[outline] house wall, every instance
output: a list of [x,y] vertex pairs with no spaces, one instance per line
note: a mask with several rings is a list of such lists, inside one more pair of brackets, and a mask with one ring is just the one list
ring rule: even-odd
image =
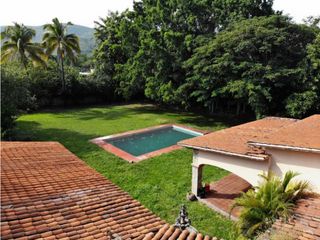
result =
[[243,158],[235,156],[230,156],[222,154],[211,152],[194,150],[193,165],[194,166],[198,167],[202,165],[209,165],[218,167],[224,169],[233,173],[237,175],[245,180],[251,184],[251,185],[256,186],[260,179],[258,175],[264,172],[268,172],[268,160],[261,161]]
[[320,193],[320,154],[304,152],[273,149],[271,148],[266,150],[272,156],[271,161],[271,170],[276,174],[281,177],[288,171],[291,170],[300,173],[300,174],[296,179],[306,180],[310,182],[313,186],[313,191]]

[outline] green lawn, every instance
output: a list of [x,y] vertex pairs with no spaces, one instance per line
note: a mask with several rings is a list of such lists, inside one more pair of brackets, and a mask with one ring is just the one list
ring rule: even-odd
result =
[[[186,203],[192,223],[200,232],[226,239],[231,239],[229,235],[232,228],[232,222],[197,202],[186,202],[186,195],[191,186],[191,173],[192,151],[187,149],[179,150],[143,161],[137,164],[130,164],[90,143],[89,140],[93,138],[166,123],[178,123],[202,129],[215,130],[231,125],[225,120],[219,120],[194,114],[168,111],[162,110],[152,105],[133,104],[113,106],[44,111],[21,116],[17,122],[17,139],[24,140],[58,141],[96,170],[114,182],[136,199],[163,219],[172,224],[175,220],[181,204]],[[226,175],[226,171],[212,167],[205,167],[204,173],[205,181],[217,180]]]

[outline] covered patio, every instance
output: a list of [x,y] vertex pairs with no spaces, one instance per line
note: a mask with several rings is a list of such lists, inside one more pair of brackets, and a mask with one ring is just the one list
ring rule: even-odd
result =
[[[250,141],[266,138],[281,129],[298,121],[294,119],[271,117],[236,126],[191,139],[180,142],[179,145],[193,149],[192,176],[192,181],[191,190],[198,198],[202,202],[221,214],[229,216],[230,210],[235,198],[239,196],[241,192],[245,192],[253,186],[258,186],[260,179],[259,175],[264,172],[268,172],[272,163],[271,155],[267,153],[264,148],[250,145],[247,143]],[[200,197],[203,186],[203,168],[206,166],[214,166],[229,171],[231,174],[215,183],[211,183],[210,192],[206,194],[205,198]],[[239,209],[234,209],[231,215],[232,219],[236,220],[239,215]]]
[[[192,176],[192,182],[191,191],[203,202],[224,215],[228,214],[234,200],[242,191],[246,191],[252,186],[258,186],[260,179],[260,174],[270,172],[270,171],[281,177],[288,171],[293,171],[299,173],[297,179],[308,181],[311,185],[314,192],[320,193],[319,171],[320,167],[319,157],[320,151],[320,115],[314,115],[302,120],[276,117],[269,117],[229,128],[198,137],[179,142],[179,145],[193,149]],[[213,190],[208,193],[206,198],[199,197],[203,191],[203,183],[202,178],[204,166],[213,166],[221,168],[231,172],[230,175],[211,185]],[[232,217],[236,219],[238,211],[234,211]]]
[[205,198],[199,198],[199,201],[209,206],[209,207],[227,217],[230,216],[232,220],[237,220],[239,216],[240,212],[240,208],[237,207],[230,211],[235,201],[234,200],[235,198],[240,196],[241,192],[245,192],[251,188],[251,184],[234,174],[230,174],[216,182],[210,183],[210,191],[206,194]]

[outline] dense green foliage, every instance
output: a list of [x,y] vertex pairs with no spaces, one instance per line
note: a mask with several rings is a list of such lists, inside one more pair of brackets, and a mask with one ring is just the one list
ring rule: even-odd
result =
[[30,107],[34,107],[34,100],[31,96],[30,92],[28,89],[28,84],[25,80],[26,75],[24,70],[16,72],[17,68],[2,68],[1,71],[1,137],[10,138],[10,132],[15,124],[15,120],[22,109],[26,110]]
[[[4,75],[7,71],[11,72],[12,81],[19,81],[28,91],[33,98],[33,106],[27,108],[34,109],[53,106],[84,105],[104,102],[109,101],[106,91],[107,87],[101,82],[96,81],[90,76],[83,76],[79,75],[80,67],[76,67],[68,65],[65,66],[65,74],[66,90],[62,96],[61,93],[61,81],[59,72],[57,70],[58,66],[56,61],[52,60],[48,60],[46,68],[34,68],[30,63],[24,71],[18,64],[14,62],[3,65],[2,68]],[[26,110],[24,107],[20,110]],[[20,106],[24,106],[23,102]],[[1,107],[5,107],[3,103]],[[1,75],[2,78],[5,77]]]
[[296,92],[293,92],[288,98],[286,104],[286,109],[289,115],[296,117],[301,117],[307,114],[311,114],[313,112],[320,111],[320,35],[319,32],[317,36],[312,44],[309,44],[307,48],[306,69],[305,68],[306,74],[303,80],[297,87]]
[[[314,28],[291,23],[288,17],[276,16],[262,17],[238,22],[230,26],[227,31],[222,32],[207,44],[197,49],[195,54],[187,61],[186,66],[192,70],[186,83],[196,87],[190,91],[191,96],[196,97],[197,101],[202,102],[206,105],[217,106],[219,102],[228,102],[232,101],[237,104],[239,110],[244,105],[249,105],[258,117],[269,114],[285,113],[286,101],[295,100],[295,94],[300,94],[303,85],[308,93],[303,95],[307,100],[316,97],[317,92],[312,89],[311,80],[307,78],[307,66],[305,62],[307,55],[307,45],[313,41],[315,37]],[[312,107],[314,104],[306,104],[306,108]]]
[[281,179],[269,172],[268,175],[261,175],[263,180],[256,189],[252,189],[242,194],[241,198],[237,198],[234,207],[239,206],[243,207],[240,214],[239,220],[237,224],[239,228],[240,233],[247,237],[252,237],[262,232],[271,226],[276,219],[283,218],[288,219],[293,210],[295,201],[305,195],[307,191],[310,188],[308,182],[304,181],[296,181],[292,180],[299,174],[289,171]]
[[[227,126],[227,120],[203,116],[197,114],[169,111],[158,108],[152,105],[145,105],[136,104],[131,105],[70,109],[40,112],[21,116],[17,121],[17,135],[20,140],[58,141],[88,164],[120,187],[160,217],[173,225],[181,204],[186,204],[193,226],[202,233],[228,240],[235,240],[228,236],[232,230],[232,222],[199,202],[190,202],[186,200],[186,193],[190,191],[191,179],[191,173],[192,151],[187,149],[178,150],[149,159],[136,164],[131,164],[89,142],[89,140],[98,137],[168,123],[176,123],[209,130],[217,130]],[[204,182],[217,181],[228,173],[224,170],[207,166],[204,169]]]
[[[70,98],[88,96],[92,94],[90,87],[92,85],[97,86],[88,82],[89,77],[82,80],[79,75],[79,69],[71,67],[71,64],[76,62],[78,53],[80,53],[79,40],[77,36],[73,34],[67,34],[67,27],[72,23],[62,24],[56,17],[51,24],[44,25],[45,31],[42,44],[31,42],[36,33],[34,30],[21,24],[16,23],[12,26],[7,26],[1,34],[1,57],[0,61],[1,67],[1,76],[2,94],[1,98],[2,118],[1,134],[12,128],[14,120],[19,111],[27,109],[26,100],[26,95],[34,96],[33,99],[37,98],[39,101],[33,101],[32,107],[35,108],[38,103],[42,106],[54,101],[56,96],[62,99],[62,104],[66,104],[66,99]],[[67,80],[73,87],[66,92],[65,60],[68,64],[67,68]],[[57,73],[62,84],[58,84],[57,77]],[[53,66],[57,67],[53,72]],[[93,94],[97,94],[95,89]]]
[[295,24],[287,17],[273,11],[272,7],[273,1],[245,0],[239,1],[225,0],[205,1],[185,0],[157,1],[145,0],[134,4],[133,10],[120,13],[112,13],[98,23],[96,30],[97,48],[94,55],[96,63],[96,80],[107,82],[115,98],[133,99],[140,97],[146,97],[156,102],[188,108],[195,106],[209,109],[212,113],[232,111],[238,114],[251,111],[258,117],[269,114],[301,117],[319,110],[319,83],[317,75],[319,71],[314,63],[320,58],[313,52],[318,50],[319,41],[314,41],[319,30],[316,25]]
[[57,62],[53,60],[48,60],[46,68],[34,67],[29,63],[26,68],[22,67],[20,62],[12,62],[1,65],[1,132],[3,137],[10,138],[9,134],[4,135],[3,133],[7,132],[14,127],[14,121],[20,112],[31,111],[41,108],[52,107],[57,107],[75,105],[87,105],[112,101],[107,94],[108,88],[104,82],[100,82],[92,78],[92,76],[83,76],[79,75],[80,67],[75,67],[69,65],[65,66],[65,75],[66,91],[61,95],[61,81],[59,72],[57,71],[58,67]]
[[[1,34],[2,43],[1,63],[18,60],[27,71],[15,70],[26,74],[28,92],[37,99],[38,106],[63,105],[78,103],[94,103],[104,101],[112,102],[126,100],[138,100],[146,98],[154,102],[173,106],[177,108],[206,110],[212,113],[253,114],[258,118],[267,115],[280,115],[300,118],[320,111],[320,53],[319,18],[309,18],[306,24],[295,24],[287,17],[283,16],[272,9],[273,0],[206,0],[202,1],[196,0],[145,0],[134,3],[133,10],[127,10],[121,13],[111,13],[97,24],[95,31],[97,45],[93,59],[82,57],[78,60],[80,50],[78,37],[68,31],[70,23],[62,24],[56,17],[51,24],[44,25],[44,32],[42,45],[32,42],[36,31],[23,25],[16,24],[7,28]],[[94,65],[96,74],[83,77],[78,74],[79,71],[89,71]],[[42,70],[35,65],[47,65]],[[29,62],[35,64],[34,69]]]

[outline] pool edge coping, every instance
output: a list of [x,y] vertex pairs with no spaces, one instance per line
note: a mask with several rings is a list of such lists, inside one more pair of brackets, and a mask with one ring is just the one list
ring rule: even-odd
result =
[[210,131],[202,130],[186,126],[179,124],[163,124],[159,125],[141,129],[133,130],[121,133],[114,134],[96,138],[89,140],[92,143],[96,144],[102,148],[106,151],[111,153],[131,163],[136,163],[149,158],[161,155],[161,154],[170,152],[174,150],[182,149],[183,147],[176,144],[168,147],[137,156],[134,156],[127,152],[119,148],[118,148],[111,144],[103,140],[112,139],[126,136],[126,137],[141,133],[145,133],[151,131],[168,127],[174,127],[174,126],[186,129],[195,132],[200,133],[203,135],[210,133]]

